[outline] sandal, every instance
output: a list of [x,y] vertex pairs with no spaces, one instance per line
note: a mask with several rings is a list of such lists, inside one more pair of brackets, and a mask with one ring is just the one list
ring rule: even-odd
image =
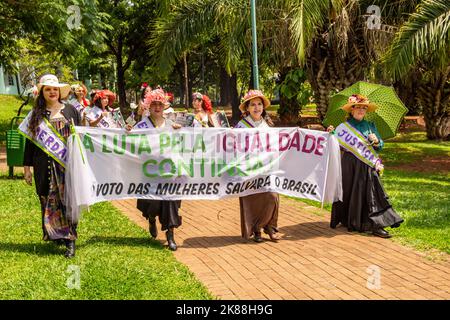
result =
[[281,239],[282,238],[278,235],[274,229],[275,228],[266,228],[265,230],[264,228],[264,232],[269,235],[270,239],[275,242]]

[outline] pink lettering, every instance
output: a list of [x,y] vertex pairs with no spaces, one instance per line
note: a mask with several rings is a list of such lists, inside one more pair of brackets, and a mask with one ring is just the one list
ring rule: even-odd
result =
[[265,151],[269,152],[274,151],[271,148],[270,139],[270,135],[268,132],[266,135],[266,148],[267,150]]
[[294,134],[292,139],[290,143],[289,149],[296,148],[299,152],[300,150],[300,136],[299,131],[296,131]]
[[[316,144],[315,140],[315,136],[308,134],[306,134],[305,137],[303,146],[302,151],[302,152],[307,153],[311,153],[315,148]],[[309,148],[308,149],[308,144],[310,140],[311,142],[311,144]]]
[[250,152],[254,152],[255,149],[257,149],[257,151],[263,151],[263,150],[260,138],[259,132],[256,132],[255,136],[254,134],[253,136],[252,143],[250,148]]
[[[284,132],[279,132],[279,151],[286,151],[288,149],[289,145],[289,134]],[[283,145],[283,139],[286,138],[287,138],[286,143],[287,144]]]
[[325,141],[325,137],[321,136],[319,138],[318,136],[317,142],[316,149],[314,153],[321,156],[323,155],[323,149],[324,147],[323,142]]

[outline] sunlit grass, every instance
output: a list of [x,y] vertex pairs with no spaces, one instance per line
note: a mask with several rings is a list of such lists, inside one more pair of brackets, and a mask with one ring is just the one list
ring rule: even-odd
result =
[[[38,200],[33,187],[26,186],[22,179],[8,180],[3,173],[0,178],[0,299],[212,299],[207,290],[184,265],[176,261],[172,253],[158,242],[150,239],[148,233],[130,221],[109,203],[103,203],[93,206],[90,212],[85,213],[78,228],[77,254],[74,259],[68,260],[63,257],[64,247],[59,247],[52,243],[42,241],[41,219]],[[74,280],[74,269],[80,269],[80,289],[73,288]]]
[[[6,140],[6,131],[11,128],[11,119],[16,116],[20,107],[23,102],[18,96],[10,95],[0,95],[0,145],[4,145]],[[31,104],[23,108],[21,112],[21,116],[26,116],[31,109]]]
[[[421,250],[436,249],[450,253],[450,167],[445,171],[433,172],[432,168],[427,172],[419,172],[390,169],[394,166],[411,164],[426,157],[450,157],[450,142],[443,142],[427,141],[424,132],[412,132],[405,134],[401,134],[395,139],[388,140],[381,154],[386,169],[382,178],[383,184],[395,210],[402,216],[405,221],[398,229],[387,229],[394,235],[394,239]],[[301,201],[320,208],[321,203],[302,199]],[[331,211],[331,204],[324,207],[327,211]]]

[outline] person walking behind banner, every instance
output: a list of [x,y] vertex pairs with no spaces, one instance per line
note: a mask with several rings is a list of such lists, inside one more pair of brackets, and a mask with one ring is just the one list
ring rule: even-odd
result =
[[85,116],[89,126],[94,127],[118,127],[113,121],[109,121],[109,117],[108,116],[112,109],[111,107],[114,102],[116,98],[115,94],[109,90],[97,90],[92,101],[92,108],[86,108]]
[[53,131],[56,136],[60,138],[59,142],[62,146],[70,134],[70,126],[72,122],[76,125],[80,125],[80,116],[78,112],[72,105],[61,103],[61,97],[67,95],[70,90],[70,84],[60,83],[55,75],[43,75],[37,87],[39,92],[30,115],[24,121],[24,126],[20,128],[27,137],[24,154],[24,176],[27,184],[32,185],[32,175],[30,167],[33,167],[34,178],[36,187],[36,192],[40,200],[42,216],[43,239],[47,241],[51,240],[60,243],[65,242],[66,248],[65,257],[70,258],[75,256],[75,241],[77,237],[76,224],[71,223],[66,211],[66,207],[63,201],[64,197],[65,171],[60,159],[54,156],[50,149],[58,147],[48,137],[45,143],[38,143],[48,135],[40,134]]
[[202,94],[198,92],[193,93],[193,106],[195,117],[196,122],[194,126],[213,127],[211,116],[213,113],[212,105],[211,101],[208,96]]
[[[272,192],[264,192],[239,198],[240,204],[241,226],[241,234],[245,239],[249,239],[253,235],[254,242],[262,242],[261,229],[268,235],[272,241],[276,241],[281,238],[277,235],[278,230],[277,228],[279,205],[280,202],[278,193]],[[260,90],[250,90],[244,97],[239,109],[243,112],[244,118],[234,128],[267,128],[274,125],[265,109],[270,105],[270,101],[266,98]]]
[[[182,218],[179,214],[179,210],[181,206],[181,200],[160,200],[138,199],[137,202],[137,208],[141,211],[143,215],[149,222],[149,231],[151,236],[156,238],[158,233],[156,223],[156,216],[158,216],[161,224],[161,231],[165,231],[169,249],[173,251],[177,250],[177,245],[174,238],[174,229],[182,225]],[[138,123],[133,128],[147,128],[151,129],[156,128],[170,128],[178,129],[181,127],[174,123],[169,119],[165,119],[163,113],[164,109],[168,106],[167,96],[162,89],[156,89],[146,94],[144,102],[144,110],[146,106],[148,106],[149,116],[144,118]]]
[[72,86],[72,89],[74,92],[75,97],[78,102],[84,107],[88,107],[90,104],[89,100],[86,98],[87,94],[87,89],[85,85],[83,84],[76,84]]
[[[388,227],[394,228],[399,227],[403,220],[392,207],[384,190],[378,173],[382,168],[379,163],[372,166],[364,162],[346,141],[344,136],[344,132],[352,132],[360,140],[352,144],[364,146],[375,155],[382,149],[384,144],[377,130],[375,124],[364,119],[366,113],[373,111],[378,107],[360,94],[349,96],[348,103],[341,107],[348,115],[348,120],[337,128],[337,137],[343,151],[341,159],[342,175],[343,201],[333,202],[330,227],[335,228],[340,223],[351,231],[355,230],[361,232],[371,231],[376,236],[387,238],[392,236],[383,228]],[[334,132],[334,126],[328,126],[327,131]]]
[[76,84],[71,86],[74,96],[74,100],[70,100],[70,103],[73,104],[76,109],[77,109],[81,116],[81,121],[82,125],[86,125],[85,112],[86,108],[89,107],[90,103],[88,99],[86,99],[87,93],[87,88],[83,85],[85,84]]
[[145,104],[145,96],[152,91],[152,87],[150,86],[145,82],[141,85],[141,95],[138,104],[138,112],[137,110],[138,115],[143,115],[144,117],[148,117],[149,114],[148,109],[148,105]]

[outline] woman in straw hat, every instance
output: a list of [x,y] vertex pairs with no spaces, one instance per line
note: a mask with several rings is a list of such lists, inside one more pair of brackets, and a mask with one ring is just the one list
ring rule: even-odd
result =
[[74,92],[75,98],[83,107],[87,107],[91,104],[90,103],[88,99],[86,99],[87,93],[87,89],[85,85],[83,84],[76,84],[72,86],[73,93]]
[[[394,228],[399,226],[404,221],[393,209],[383,188],[378,173],[382,167],[373,168],[357,158],[355,155],[345,148],[341,147],[343,151],[341,160],[342,172],[343,202],[333,202],[331,220],[330,224],[331,228],[335,228],[339,223],[347,227],[349,231],[355,231],[363,232],[370,231],[375,235],[384,238],[389,238],[390,234],[383,228],[390,227]],[[371,145],[375,151],[380,151],[383,147],[384,143],[381,138],[374,123],[368,121],[364,119],[367,112],[372,112],[378,107],[364,96],[356,94],[349,97],[348,102],[341,108],[348,113],[348,119],[346,123],[358,131],[366,140],[368,145]],[[334,129],[331,125],[327,130],[331,133]]]
[[[248,239],[253,235],[254,242],[262,242],[261,229],[268,235],[272,241],[276,241],[280,239],[277,233],[277,227],[279,204],[279,197],[278,193],[272,192],[265,192],[242,197],[239,198],[240,202],[241,230],[241,234],[243,238]],[[273,125],[265,109],[270,105],[270,101],[265,97],[261,91],[257,90],[250,90],[244,97],[239,109],[243,112],[244,118],[234,128],[267,128]]]
[[[179,217],[179,209],[181,205],[181,200],[158,200],[138,199],[137,204],[137,208],[141,211],[143,215],[149,222],[149,231],[151,236],[155,238],[157,237],[156,215],[158,216],[161,224],[161,231],[167,230],[166,235],[169,249],[173,251],[177,250],[177,245],[174,238],[174,229],[179,227],[182,223],[181,215]],[[148,119],[149,127],[154,128],[170,128],[178,129],[181,127],[174,123],[169,119],[164,118],[164,109],[168,107],[167,94],[161,89],[156,89],[147,93],[144,100],[144,108],[148,107],[149,113]]]
[[63,202],[64,194],[65,171],[63,166],[46,152],[45,148],[36,145],[37,137],[41,125],[45,121],[50,128],[58,132],[65,139],[70,135],[70,124],[80,125],[80,116],[77,110],[71,105],[62,103],[60,98],[68,96],[70,89],[70,84],[60,83],[55,75],[43,75],[37,87],[38,93],[28,125],[28,138],[25,145],[24,162],[25,181],[32,186],[32,174],[30,169],[32,165],[37,194],[41,203],[43,239],[47,241],[51,240],[60,243],[65,243],[67,249],[64,255],[68,258],[75,256],[75,240],[77,239],[76,224],[72,222]]

